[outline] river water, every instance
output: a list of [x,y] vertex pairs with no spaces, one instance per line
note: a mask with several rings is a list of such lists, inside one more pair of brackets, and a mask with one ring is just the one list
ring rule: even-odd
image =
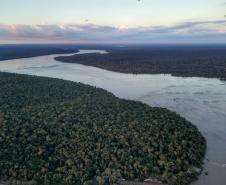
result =
[[[203,174],[198,178],[200,179],[192,184],[195,185],[226,185],[226,83],[217,79],[199,78],[190,78],[174,77],[170,75],[137,75],[117,73],[93,67],[76,64],[63,63],[55,61],[53,58],[60,55],[50,55],[32,58],[9,60],[0,62],[0,71],[51,77],[80,82],[105,89],[116,95],[117,97],[134,100],[138,100],[152,106],[164,107],[177,112],[198,127],[207,140],[207,152],[205,161]],[[95,52],[105,53],[104,51],[92,50],[80,50],[80,54]],[[205,175],[204,172],[208,171],[208,175]]]

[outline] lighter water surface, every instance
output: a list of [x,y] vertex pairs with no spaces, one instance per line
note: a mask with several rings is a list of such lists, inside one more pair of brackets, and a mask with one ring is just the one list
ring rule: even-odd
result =
[[[121,98],[141,101],[152,106],[164,107],[177,112],[198,127],[207,140],[208,148],[204,168],[204,172],[208,172],[207,176],[203,173],[193,185],[226,185],[226,83],[217,79],[199,78],[190,78],[174,77],[170,75],[141,75],[123,74],[109,71],[93,67],[86,66],[78,64],[71,64],[58,62],[53,59],[59,55],[48,55],[50,56],[45,56],[23,59],[9,60],[0,62],[0,71],[51,77],[80,82],[94,86],[100,87],[109,91]],[[80,54],[95,52],[100,52],[105,53],[104,51],[92,50],[80,50]]]

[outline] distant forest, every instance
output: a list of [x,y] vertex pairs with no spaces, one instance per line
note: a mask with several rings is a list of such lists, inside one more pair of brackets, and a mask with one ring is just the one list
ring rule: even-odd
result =
[[47,46],[42,45],[38,46],[31,46],[27,45],[17,46],[12,46],[8,45],[10,46],[0,46],[0,61],[7,60],[23,58],[27,58],[41,56],[53,54],[59,54],[74,53],[79,51],[76,49],[71,48],[71,49],[61,47]]
[[147,47],[139,48],[137,47],[108,49],[109,54],[100,54],[96,53],[92,54],[78,55],[62,57],[58,57],[55,59],[62,62],[73,63],[77,63],[101,68],[117,72],[125,73],[142,74],[171,74],[175,76],[192,77],[201,77],[218,78],[226,81],[226,47],[222,46],[212,46],[182,47],[176,46],[178,47]]

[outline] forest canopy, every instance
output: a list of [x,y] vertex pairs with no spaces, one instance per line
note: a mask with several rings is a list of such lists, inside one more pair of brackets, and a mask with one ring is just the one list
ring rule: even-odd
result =
[[151,47],[143,47],[139,48],[135,47],[115,48],[106,50],[110,52],[107,54],[100,54],[96,53],[92,54],[79,55],[56,57],[56,60],[59,61],[69,63],[77,63],[101,68],[117,72],[125,73],[142,74],[170,74],[175,76],[190,77],[199,77],[218,78],[226,81],[226,46],[173,46],[169,47],[165,46],[159,47],[155,46]]
[[18,59],[23,58],[27,58],[41,56],[55,54],[61,54],[74,53],[78,52],[78,50],[73,48],[66,48],[62,46],[56,47],[58,46],[45,45],[47,46],[41,45],[19,45],[21,46],[13,45],[9,45],[3,46],[5,45],[0,45],[0,61],[7,60]]
[[138,102],[119,99],[107,91],[78,83],[56,79],[4,73],[0,73],[0,176],[1,180],[24,184],[59,184],[63,185],[82,184],[96,184],[101,185],[110,183],[116,183],[123,179],[130,181],[142,181],[147,178],[154,177],[165,183],[175,185],[188,184],[198,176],[206,149],[206,142],[196,127],[180,116],[163,108],[154,108]]

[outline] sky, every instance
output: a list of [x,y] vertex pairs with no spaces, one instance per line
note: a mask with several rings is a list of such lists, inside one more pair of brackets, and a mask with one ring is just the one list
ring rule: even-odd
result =
[[226,19],[224,16],[226,13],[226,1],[222,0],[129,0],[0,0],[0,44],[21,43],[151,43],[222,43],[226,43]]

